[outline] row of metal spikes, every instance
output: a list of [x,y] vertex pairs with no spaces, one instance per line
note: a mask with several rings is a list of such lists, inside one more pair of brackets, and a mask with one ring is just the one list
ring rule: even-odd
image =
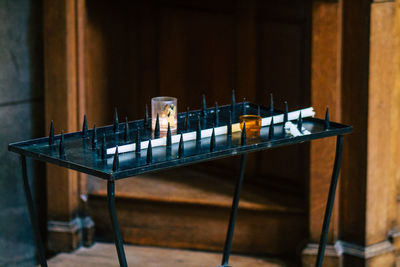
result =
[[[198,120],[196,132],[196,149],[200,149],[201,143],[201,131],[200,120]],[[118,146],[116,146],[115,154],[114,155],[112,171],[114,172],[118,171],[119,167],[119,159]],[[172,142],[172,138],[171,133],[170,126],[168,123],[167,138],[166,147],[167,153],[171,153]],[[148,139],[148,145],[146,159],[146,164],[152,164],[152,150],[151,139]],[[213,126],[212,136],[211,134],[209,145],[210,143],[209,151],[214,153],[216,146],[215,130]],[[184,157],[184,148],[183,133],[181,133],[180,138],[178,149],[178,158]],[[242,146],[246,145],[247,136],[246,133],[246,125],[244,121],[243,126],[241,133],[241,144]],[[274,122],[272,116],[271,122],[269,128],[268,136],[269,140],[275,139],[274,128]],[[232,123],[230,115],[229,117],[227,127],[227,137],[229,141],[232,136]],[[284,121],[282,125],[283,129],[282,132],[283,138],[285,135],[285,124],[288,120],[287,103],[285,105]],[[325,118],[325,130],[329,129],[329,110],[327,107]],[[300,132],[302,132],[302,116],[300,111],[299,117],[297,121],[297,127]],[[136,156],[140,158],[140,141],[137,137],[136,144]],[[137,136],[138,138],[139,131]]]
[[[171,153],[172,143],[172,136],[170,126],[168,125],[166,140],[166,148],[167,152]],[[141,142],[139,129],[137,129],[136,142],[136,157],[140,159],[141,151]],[[59,155],[61,159],[65,159],[65,153],[64,136],[62,132],[59,145]],[[152,152],[151,137],[148,141],[148,146],[147,150],[146,163],[151,164],[153,159]],[[119,167],[119,159],[118,146],[116,146],[113,163],[113,172],[117,171]],[[178,158],[184,157],[184,148],[183,135],[181,132],[180,140],[178,148]],[[196,132],[196,148],[199,149],[201,145],[201,127],[199,121]],[[215,150],[216,146],[215,129],[214,131],[214,127],[210,139],[210,147],[209,149],[211,153]],[[104,134],[103,136],[100,153],[103,160],[106,158],[106,139]],[[268,138],[271,140],[275,138],[273,116],[269,128]],[[92,144],[92,149],[96,151],[97,143],[97,133],[96,128],[93,129]],[[246,127],[244,122],[243,128],[241,134],[241,146],[246,145]],[[232,135],[232,124],[230,118],[227,125],[228,130],[227,134],[227,138],[231,139]],[[329,129],[329,109],[327,109],[325,119],[325,129]],[[302,118],[300,113],[297,123],[297,127],[301,132],[302,128]],[[284,138],[285,132],[284,126],[287,119],[287,112],[285,112],[284,118],[284,122],[282,125],[283,129],[282,132]]]
[[[230,115],[227,126],[228,128],[228,137],[231,137],[232,133],[232,127],[231,115],[235,110],[236,105],[234,91],[232,91],[232,99]],[[59,157],[65,160],[65,154],[64,135],[62,130],[59,145]],[[139,128],[137,128],[136,141],[136,155],[140,157],[141,146],[140,145],[141,141]],[[201,144],[201,127],[200,118],[198,115],[198,120],[196,132],[196,144]],[[100,153],[102,159],[106,159],[106,138],[104,133],[103,136]],[[92,133],[92,148],[94,151],[97,147],[97,133],[96,126],[95,124]],[[84,118],[82,130],[82,138],[88,138],[88,132],[86,114]],[[171,143],[172,145],[170,125],[168,123],[166,149],[171,149]],[[49,141],[49,145],[54,145],[54,126],[52,121],[50,126]],[[119,131],[119,126],[117,110],[115,110],[114,119],[114,126],[113,128],[115,134]],[[178,157],[182,157],[184,153],[183,138],[182,133],[178,149]],[[152,156],[151,137],[149,140],[149,145],[147,153],[147,162],[151,164]],[[129,137],[129,131],[128,120],[126,117],[124,131],[124,138],[126,142]],[[214,151],[216,142],[215,141],[214,127],[213,130],[210,142],[210,152]],[[285,106],[283,128],[288,120],[288,106],[285,100]],[[203,94],[202,117],[207,116],[205,96]],[[327,107],[325,118],[325,129],[329,129],[329,110]],[[159,138],[159,121],[157,116],[154,138]],[[274,138],[274,127],[271,127],[274,123],[272,118],[270,126],[269,135],[270,140]],[[241,144],[245,146],[246,138],[246,131],[244,126],[243,128],[241,140]],[[302,130],[302,118],[300,113],[298,118],[297,127],[301,133]],[[144,125],[148,128],[148,117],[147,104],[146,107]],[[189,111],[187,109],[185,121],[186,129],[188,128],[189,121],[188,117]],[[273,115],[273,98],[271,93],[270,104],[270,111]],[[242,109],[242,114],[246,114],[246,108],[243,102]],[[216,104],[215,110],[216,118],[218,118],[218,104]],[[118,155],[118,146],[116,146],[116,155]],[[285,129],[281,132],[285,135]],[[258,115],[260,112],[258,108]]]
[[[114,133],[119,132],[119,121],[118,116],[117,109],[115,109],[114,116],[113,129]],[[157,112],[154,134],[155,139],[160,137],[160,130],[159,115]],[[216,101],[214,111],[214,126],[218,127],[219,123],[219,109],[218,104]],[[203,118],[207,117],[207,109],[205,96],[203,93],[202,98],[202,105],[201,114]],[[147,103],[145,106],[145,116],[143,124],[144,128],[146,129],[150,127],[149,121],[148,108]],[[82,128],[82,138],[88,137],[88,131],[86,115],[84,117]],[[49,145],[54,145],[54,132],[53,121],[51,121],[50,129],[49,134]],[[236,106],[235,95],[235,91],[232,89],[231,113],[231,117],[235,112]],[[187,107],[184,126],[187,131],[190,126],[189,113],[189,107]],[[124,136],[126,142],[129,134],[128,121],[127,116],[125,118],[125,131]],[[273,96],[274,95],[270,94],[270,111],[272,115],[274,108],[273,105]],[[245,101],[244,97],[241,114],[244,115],[247,113],[246,108]],[[260,107],[258,107],[258,115],[260,115]],[[94,123],[94,130],[96,129],[96,125]],[[287,102],[285,102],[286,108],[287,106]]]

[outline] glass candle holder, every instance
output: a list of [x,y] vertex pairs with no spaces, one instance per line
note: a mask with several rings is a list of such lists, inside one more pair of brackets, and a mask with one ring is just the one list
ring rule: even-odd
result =
[[260,116],[254,115],[243,115],[239,117],[241,131],[243,130],[244,122],[246,123],[246,134],[247,138],[255,138],[260,136],[260,132],[262,119]]
[[167,132],[169,122],[170,126],[172,132],[177,130],[177,113],[178,115],[177,106],[177,98],[165,96],[156,97],[152,98],[151,102],[152,122],[152,128],[154,132],[156,122],[157,114],[159,115],[160,132]]

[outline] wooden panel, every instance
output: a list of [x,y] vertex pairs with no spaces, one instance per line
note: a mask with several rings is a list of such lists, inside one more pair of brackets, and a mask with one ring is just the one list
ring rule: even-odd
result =
[[[398,123],[397,117],[393,122],[391,118],[392,105],[385,103],[391,103],[394,83],[393,38],[393,26],[394,12],[393,3],[386,3],[373,3],[371,9],[370,48],[369,86],[368,131],[368,154],[367,159],[368,163],[367,176],[366,207],[367,211],[366,216],[366,245],[377,243],[386,239],[390,224],[389,221],[394,220],[396,199],[395,184],[395,180],[390,174],[391,164],[398,165],[398,161],[392,161],[391,146],[400,144],[397,140],[391,144],[391,136],[398,137],[398,133],[392,131],[391,123]],[[389,138],[381,138],[387,134]]]
[[132,26],[138,16],[134,16],[138,13],[127,1],[118,1],[114,4],[111,4],[107,1],[93,1],[87,0],[87,6],[88,14],[87,39],[88,65],[87,63],[88,81],[87,89],[89,97],[87,98],[89,124],[95,122],[101,125],[108,124],[112,122],[114,107],[118,107],[121,120],[125,116],[129,116],[132,120],[135,111],[138,107],[138,102],[134,96],[136,91],[141,91],[134,87],[131,81],[138,81],[137,70],[140,65],[138,62],[138,57],[134,52],[138,42],[136,40],[137,35]]
[[[91,97],[87,100],[89,112],[89,119],[104,124],[111,122],[114,107],[118,105],[120,117],[127,115],[132,119],[143,117],[145,103],[150,104],[150,98],[162,94],[166,94],[179,96],[179,110],[183,110],[188,106],[199,109],[201,101],[201,94],[206,92],[208,103],[213,104],[216,99],[223,103],[227,103],[229,99],[232,83],[227,83],[222,79],[233,80],[234,57],[233,51],[225,48],[234,47],[235,31],[233,25],[234,18],[231,14],[230,21],[225,19],[226,11],[218,12],[178,5],[138,1],[133,2],[121,1],[111,4],[107,1],[95,1],[87,0],[88,19],[87,34],[88,44],[87,48],[88,54],[88,93]],[[225,97],[213,97],[213,92],[227,87]]]
[[365,220],[366,176],[367,162],[366,158],[367,150],[367,125],[368,103],[368,75],[369,71],[368,67],[369,57],[369,23],[370,5],[365,1],[343,1],[343,10],[342,73],[342,122],[353,126],[353,133],[344,139],[344,143],[343,152],[342,175],[340,192],[342,200],[340,203],[340,238],[344,240],[351,240],[361,245],[365,243]]
[[[330,108],[330,119],[336,121],[341,121],[340,80],[340,63],[341,51],[340,47],[341,33],[341,20],[339,3],[335,2],[315,1],[313,4],[312,64],[311,79],[312,91],[312,105],[316,112],[318,117],[323,117],[327,106]],[[324,213],[327,199],[334,159],[336,138],[329,138],[331,139],[318,140],[311,142],[309,197],[310,216],[309,222],[310,242],[318,243],[321,232]],[[335,203],[328,239],[329,243],[334,243],[338,235],[338,201],[339,197],[337,196]]]
[[[125,242],[145,245],[203,250],[222,251],[226,235],[227,223],[229,219],[230,209],[217,207],[204,206],[196,204],[188,205],[181,205],[173,203],[164,203],[144,201],[134,201],[130,199],[117,199],[117,211],[120,222],[122,235]],[[304,215],[272,212],[256,212],[245,210],[240,210],[235,229],[235,235],[232,245],[232,250],[236,252],[247,253],[285,255],[294,255],[298,244],[305,238],[306,225]],[[106,199],[91,197],[89,205],[96,223],[96,230],[99,236],[106,237],[110,242],[112,239],[107,210],[103,208],[106,204]]]
[[[44,30],[45,34],[44,38],[45,74],[45,111],[46,125],[50,125],[50,121],[54,120],[55,132],[58,133],[62,130],[66,132],[71,131],[76,131],[78,127],[77,115],[77,79],[76,68],[77,64],[76,59],[76,37],[75,33],[76,27],[75,1],[45,1],[44,20]],[[60,220],[70,220],[74,215],[78,208],[78,192],[77,173],[63,169],[53,165],[48,165],[47,168],[47,207],[49,219]]]
[[233,13],[200,12],[194,9],[187,10],[172,8],[161,8],[160,13],[159,67],[160,83],[159,95],[173,95],[179,97],[178,109],[184,110],[186,105],[195,108],[200,107],[202,93],[206,93],[208,105],[213,106],[216,100],[221,104],[230,102],[231,91],[234,86],[235,79],[233,75],[235,68],[235,38],[235,18]]
[[[344,153],[341,208],[341,239],[351,243],[360,245],[365,247],[384,242],[394,219],[394,208],[396,197],[393,188],[396,180],[392,177],[391,147],[399,142],[391,143],[393,133],[397,137],[398,133],[392,131],[391,125],[395,119],[398,124],[397,118],[392,118],[392,97],[397,94],[393,88],[394,84],[393,35],[394,4],[390,2],[376,3],[371,4],[364,2],[359,3],[353,2],[343,2],[343,40],[343,114],[343,121],[354,125],[354,132],[345,142]],[[352,266],[371,266],[394,265],[394,257],[392,252],[387,253],[388,250],[383,250],[372,257],[368,255],[353,257],[351,250],[345,253],[345,264]],[[352,30],[345,25],[353,25]]]
[[[275,96],[276,105],[282,107],[283,101],[287,100],[292,109],[308,106],[304,90],[305,89],[301,82],[303,78],[302,68],[304,69],[302,62],[304,54],[301,53],[301,48],[304,37],[302,33],[303,28],[298,25],[287,24],[265,23],[262,27],[262,32],[258,34],[260,39],[259,46],[259,65],[258,69],[259,87],[265,89],[258,92],[258,99],[266,99],[262,102],[267,102],[267,91],[273,92]],[[308,145],[302,145],[294,147],[287,147],[276,150],[258,154],[257,162],[262,169],[257,169],[259,173],[267,172],[270,175],[280,177],[290,178],[301,185],[306,175],[308,149]],[[279,57],[275,52],[280,50]],[[291,162],[290,167],[287,166],[287,162]],[[268,162],[268,164],[262,164],[262,162]]]
[[[87,21],[86,16],[86,5],[84,0],[78,0],[76,4],[76,47],[77,51],[76,54],[77,60],[76,58],[77,63],[76,67],[77,71],[77,102],[78,108],[77,113],[78,121],[78,125],[83,125],[84,116],[87,111],[87,106],[86,102],[87,96],[86,84],[87,86],[86,71],[87,71],[86,66],[86,33],[85,29]],[[78,177],[78,192],[79,196],[85,196],[87,193],[87,175],[79,172]],[[83,202],[84,197],[80,197],[81,210],[82,216],[84,216],[83,212],[85,203]]]
[[[292,109],[310,105],[309,78],[309,1],[286,1],[266,4],[258,1],[188,1],[115,1],[117,2],[87,0],[88,20],[87,32],[88,72],[87,98],[88,112],[90,124],[94,121],[103,124],[112,122],[113,107],[118,106],[120,117],[139,118],[143,117],[144,103],[150,103],[150,97],[158,95],[174,95],[179,97],[179,110],[183,110],[189,105],[192,109],[200,108],[201,94],[206,92],[208,105],[230,103],[231,89],[236,89],[237,102],[244,98],[267,104],[270,91],[274,93],[277,107],[283,108],[283,100],[287,100]],[[308,145],[303,145],[292,148],[286,148],[257,155],[250,155],[247,171],[248,176],[259,176],[261,181],[267,176],[287,180],[295,185],[296,190],[304,195],[305,181],[308,171]],[[236,164],[230,159],[195,166],[202,169],[206,166],[210,170],[236,169]],[[285,165],[290,160],[294,166],[289,168]],[[261,165],[271,165],[260,169]]]
[[[393,108],[392,111],[392,130],[395,134],[400,132],[400,123],[395,123],[395,120],[400,121],[400,109],[398,103],[400,103],[400,1],[396,1],[394,5],[395,5],[394,31],[393,35],[394,37],[394,54],[395,76],[395,84],[392,96],[392,100],[391,104]],[[397,195],[400,195],[400,164],[392,164],[391,174],[396,180],[396,189]],[[398,148],[400,145],[392,145],[391,153],[393,162],[399,162],[400,156],[400,151]],[[400,203],[398,200],[397,207],[397,211],[396,226],[400,225]],[[396,237],[395,246],[398,254],[400,250],[400,237]],[[398,138],[394,135],[392,135],[392,143],[395,144],[398,142]]]
[[[208,9],[194,8],[186,8],[170,4],[160,8],[160,36],[159,61],[160,95],[174,95],[179,98],[178,105],[181,112],[188,106],[195,109],[200,108],[201,94],[205,93],[207,98],[207,106],[213,106],[217,100],[221,104],[230,103],[231,89],[236,89],[238,102],[244,95],[236,85],[235,75],[237,64],[236,59],[237,55],[236,46],[237,39],[236,30],[236,15],[232,6],[227,5],[224,10],[221,6],[204,6]],[[204,169],[212,165],[215,169],[219,169],[234,165],[235,160],[227,159],[195,166],[196,169]],[[254,89],[246,90],[251,93]]]
[[[268,103],[269,93],[274,93],[275,107],[283,109],[283,101],[288,101],[290,110],[310,105],[310,79],[309,75],[310,61],[309,55],[310,51],[310,14],[309,1],[280,1],[272,5],[260,2],[256,21],[257,33],[257,75],[256,79],[257,85],[257,90],[255,95],[257,102]],[[309,157],[309,144],[303,144],[298,146],[281,148],[257,154],[254,172],[261,177],[269,176],[277,181],[295,185],[300,194],[305,194],[305,179],[308,175]]]
[[[142,201],[166,203],[181,205],[193,204],[230,209],[232,204],[232,198],[235,184],[229,182],[215,175],[206,174],[203,172],[194,171],[189,167],[181,167],[176,170],[170,170],[160,173],[145,174],[134,179],[123,179],[119,181],[116,189],[116,193],[119,198],[134,201]],[[286,196],[272,190],[266,191],[254,185],[244,184],[242,193],[239,208],[257,212],[267,211],[272,212],[293,213],[306,214],[297,196]],[[91,187],[91,195],[106,197],[107,193],[106,184],[104,180],[92,178]]]
[[[105,40],[102,30],[104,27],[101,23],[96,23],[96,20],[100,20],[102,14],[96,15],[96,14],[100,13],[95,11],[103,5],[100,4],[91,6],[91,2],[86,0],[87,4],[88,16],[86,28],[86,35],[87,39],[86,46],[86,54],[85,58],[87,63],[86,66],[86,94],[87,98],[86,102],[87,106],[87,118],[90,127],[94,122],[98,126],[107,124],[110,119],[110,112],[108,105],[109,100],[108,96],[107,87],[108,77],[107,64],[105,61],[103,56],[106,52]],[[107,18],[103,16],[103,20],[107,23]]]

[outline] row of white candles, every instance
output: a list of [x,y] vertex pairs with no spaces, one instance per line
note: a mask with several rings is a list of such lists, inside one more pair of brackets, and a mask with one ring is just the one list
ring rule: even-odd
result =
[[[289,121],[294,120],[298,120],[300,113],[302,118],[310,117],[314,117],[315,113],[312,107],[301,109],[302,110],[293,111],[288,113],[288,117],[289,123],[285,124],[285,129],[289,130],[293,136],[297,136],[305,134],[309,134],[309,132],[305,131],[302,133],[298,131],[296,126]],[[284,114],[277,115],[263,118],[262,119],[261,127],[269,126],[273,117],[274,124],[283,123]],[[136,143],[118,146],[118,152],[121,153],[131,152],[136,150]],[[151,139],[152,147],[166,146],[166,137],[161,137],[163,138]],[[191,132],[183,133],[183,141],[189,141],[196,140],[196,131]],[[222,135],[227,133],[227,126],[214,127],[216,137],[218,135]],[[212,128],[201,130],[201,138],[211,137],[212,133]],[[232,133],[241,131],[240,127],[240,123],[233,123],[232,126]],[[180,139],[180,134],[171,136],[172,144],[179,143]],[[141,141],[141,149],[147,149],[149,141]],[[112,147],[107,149],[107,154],[115,154],[116,147]]]

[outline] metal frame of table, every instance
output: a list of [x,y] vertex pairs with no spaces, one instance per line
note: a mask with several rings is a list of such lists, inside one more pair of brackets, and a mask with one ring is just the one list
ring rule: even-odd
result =
[[[86,117],[82,131],[36,139],[10,144],[8,149],[21,155],[22,173],[24,188],[39,258],[42,267],[47,266],[45,253],[39,230],[34,204],[28,182],[26,162],[26,157],[55,164],[107,180],[107,193],[108,207],[120,266],[127,266],[123,243],[118,223],[115,206],[115,180],[132,177],[140,174],[233,156],[241,155],[240,171],[236,183],[222,260],[220,267],[228,267],[230,253],[240,196],[246,165],[247,153],[265,150],[270,148],[295,144],[322,138],[336,136],[337,138],[335,159],[320,241],[317,259],[315,266],[320,267],[322,265],[338,179],[342,157],[343,135],[351,132],[353,127],[328,121],[330,116],[326,116],[325,120],[314,118],[299,119],[300,129],[304,127],[310,134],[294,137],[287,134],[283,123],[262,127],[259,137],[250,139],[239,132],[193,141],[186,141],[181,144],[174,144],[169,147],[154,147],[151,151],[150,161],[146,150],[129,152],[120,155],[116,153],[113,157],[108,157],[104,154],[105,144],[99,146],[97,142],[97,135],[103,134],[108,147],[132,143],[131,134],[140,129],[140,140],[147,140],[152,138],[154,133],[149,128],[151,124],[146,119],[123,123],[115,121],[113,125],[87,130]],[[240,114],[258,114],[263,117],[274,116],[288,113],[247,102],[243,102],[219,107],[199,110],[178,114],[178,134],[188,131],[194,131],[197,125],[201,124],[203,129],[238,122]]]

